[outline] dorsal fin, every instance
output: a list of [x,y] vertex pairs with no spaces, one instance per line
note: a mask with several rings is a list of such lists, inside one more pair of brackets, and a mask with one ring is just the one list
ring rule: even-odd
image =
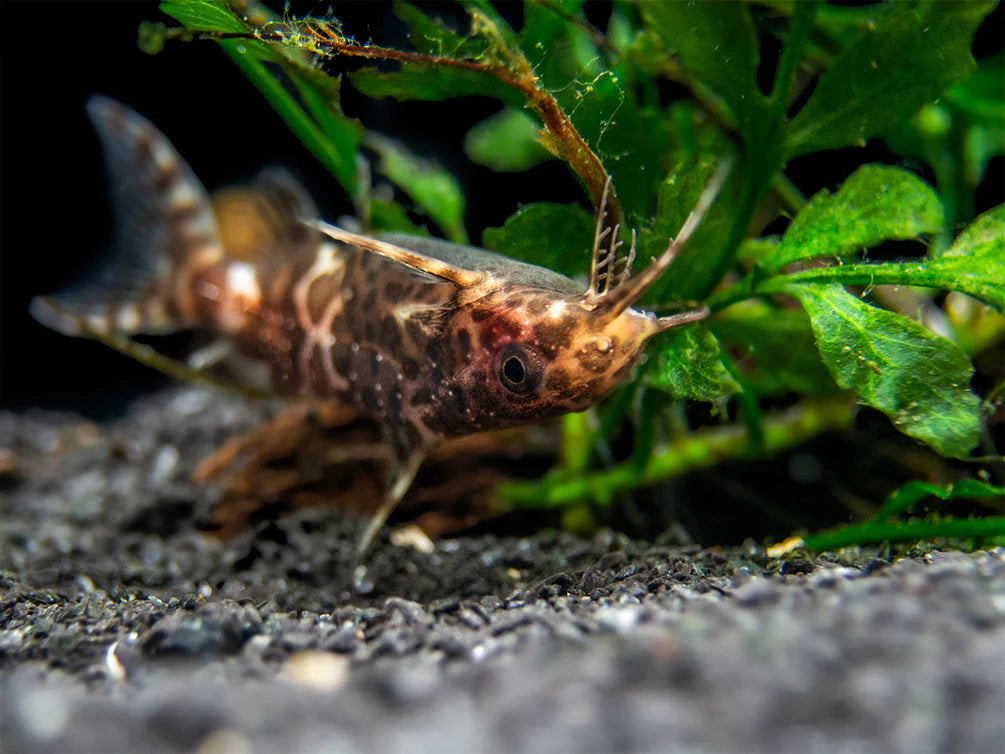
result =
[[48,304],[46,299],[34,299],[31,311],[42,323],[68,334],[81,334],[80,318],[94,331],[161,332],[185,326],[174,310],[168,289],[173,272],[194,260],[207,264],[221,255],[220,244],[207,192],[164,135],[138,113],[108,98],[93,95],[86,107],[102,144],[115,218],[115,232],[110,256],[95,276],[54,296],[55,307]]
[[320,232],[303,222],[316,219],[319,215],[316,205],[301,184],[283,167],[270,167],[260,172],[254,182],[246,186],[229,187],[212,194],[212,205],[226,258],[252,263],[271,258],[290,258],[315,247],[321,240]]
[[407,266],[450,282],[461,288],[472,287],[482,282],[485,276],[481,272],[465,269],[441,260],[394,244],[383,240],[351,232],[321,221],[315,221],[308,224],[335,240],[354,245],[399,262]]

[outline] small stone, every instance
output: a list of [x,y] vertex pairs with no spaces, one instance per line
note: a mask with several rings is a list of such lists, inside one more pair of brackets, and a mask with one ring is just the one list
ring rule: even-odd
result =
[[209,733],[198,745],[195,751],[199,754],[250,754],[253,750],[250,741],[238,731],[223,728]]
[[435,544],[421,528],[414,524],[411,524],[391,532],[390,537],[391,544],[398,547],[411,547],[424,554],[432,554],[435,550]]
[[284,666],[283,673],[286,678],[294,683],[321,692],[331,692],[341,687],[348,680],[350,671],[350,660],[343,655],[324,651],[301,651],[290,656]]

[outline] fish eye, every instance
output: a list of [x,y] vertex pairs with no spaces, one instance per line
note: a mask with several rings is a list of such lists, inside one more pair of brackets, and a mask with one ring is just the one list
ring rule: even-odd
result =
[[511,392],[520,395],[524,395],[534,390],[540,383],[543,373],[542,359],[538,352],[530,346],[518,343],[511,343],[500,350],[497,360],[497,373],[499,382]]

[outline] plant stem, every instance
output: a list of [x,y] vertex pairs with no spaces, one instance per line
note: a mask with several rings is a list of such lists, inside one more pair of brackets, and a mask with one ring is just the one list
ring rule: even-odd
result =
[[[808,269],[755,281],[754,276],[749,276],[733,286],[711,297],[706,303],[714,313],[741,301],[757,296],[789,292],[793,285],[811,282],[834,282],[846,285],[896,285],[955,290],[951,279],[945,270],[926,263],[882,263],[878,264],[854,264]],[[981,296],[978,291],[970,291],[971,295]]]
[[945,270],[933,269],[923,263],[912,264],[900,263],[854,264],[809,269],[767,279],[757,287],[761,292],[770,293],[783,292],[793,284],[809,282],[839,282],[845,285],[899,285],[945,289],[952,286]]
[[[498,63],[489,58],[483,61],[450,58],[350,42],[322,24],[309,28],[325,51],[352,57],[408,63],[453,67],[482,72],[519,91],[541,119],[550,142],[584,183],[595,206],[599,206],[607,179],[607,173],[600,160],[579,133],[552,93],[543,87],[528,60],[516,44],[515,34],[499,19],[488,15],[488,8],[479,3],[468,3],[468,12],[483,34],[492,39],[506,64]],[[614,225],[621,221],[622,212],[612,191],[607,200],[607,223]]]
[[[725,251],[703,284],[700,298],[706,298],[734,264],[739,245],[748,231],[752,218],[768,187],[774,184],[785,162],[788,121],[785,116],[793,80],[805,41],[811,29],[816,10],[816,3],[796,3],[790,27],[790,33],[781,58],[769,100],[769,115],[750,137],[746,147],[747,159],[743,185],[734,218],[725,243]],[[792,195],[784,198],[795,200]]]
[[[656,449],[642,468],[635,468],[630,461],[615,468],[574,478],[552,478],[537,482],[508,482],[497,488],[497,508],[503,511],[519,507],[536,508],[560,507],[583,501],[608,504],[616,493],[660,482],[696,469],[714,466],[726,459],[748,457],[750,452],[749,433],[739,425],[700,430]],[[850,426],[854,415],[854,406],[847,396],[810,399],[784,412],[766,417],[763,422],[763,455],[767,456],[797,445],[827,430]]]
[[803,209],[807,205],[807,200],[803,194],[787,176],[780,172],[774,176],[771,186],[778,195],[787,211],[794,215]]
[[789,28],[789,36],[784,48],[770,96],[771,119],[772,123],[779,123],[785,118],[796,70],[800,60],[805,41],[812,27],[817,8],[816,2],[800,2],[795,4]]
[[830,532],[826,532],[804,538],[803,545],[806,549],[818,551],[835,549],[848,546],[889,541],[916,541],[924,539],[953,537],[970,538],[1005,537],[1005,517],[987,517],[978,519],[951,519],[939,521],[913,521],[904,523],[890,522],[871,522],[855,526],[844,527]]

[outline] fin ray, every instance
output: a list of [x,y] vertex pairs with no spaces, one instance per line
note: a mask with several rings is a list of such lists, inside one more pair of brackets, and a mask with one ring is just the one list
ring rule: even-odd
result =
[[354,245],[398,262],[406,266],[450,282],[461,288],[468,288],[481,283],[484,279],[483,273],[462,268],[444,261],[397,245],[380,239],[351,232],[321,221],[315,221],[308,224],[335,240]]

